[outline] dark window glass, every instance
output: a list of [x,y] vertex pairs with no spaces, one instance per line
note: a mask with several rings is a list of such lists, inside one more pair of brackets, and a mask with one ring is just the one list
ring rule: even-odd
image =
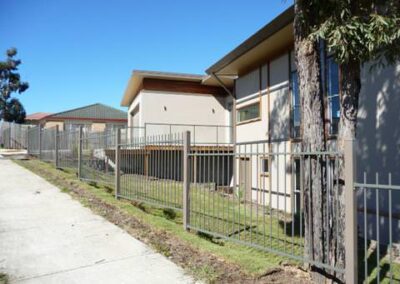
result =
[[338,129],[340,114],[339,86],[339,68],[337,64],[331,56],[327,60],[327,88],[328,110],[329,118],[330,122],[330,126],[329,130],[330,134],[334,135],[338,133]]
[[301,176],[300,159],[295,159],[294,161],[295,183],[294,191],[295,197],[295,213],[300,213],[301,203],[301,191],[300,182]]
[[301,137],[300,136],[301,114],[300,97],[299,87],[298,82],[298,76],[297,71],[293,71],[292,73],[291,71],[291,78],[292,102],[292,137],[295,138]]
[[259,103],[255,103],[257,104],[254,104],[240,108],[237,112],[237,122],[241,122],[257,118],[259,117]]
[[268,159],[262,159],[262,172],[265,173],[269,173],[269,163]]

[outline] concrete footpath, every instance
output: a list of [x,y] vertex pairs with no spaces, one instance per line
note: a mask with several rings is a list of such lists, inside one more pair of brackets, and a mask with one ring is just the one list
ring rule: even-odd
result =
[[116,226],[96,215],[66,194],[36,175],[10,161],[0,158],[0,271],[8,274],[12,283],[155,283],[192,283],[194,279],[184,274],[183,270],[163,256],[157,253]]

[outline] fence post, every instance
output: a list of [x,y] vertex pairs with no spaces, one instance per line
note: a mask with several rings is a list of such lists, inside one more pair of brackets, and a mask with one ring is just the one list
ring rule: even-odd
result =
[[190,168],[189,170],[190,164],[189,158],[190,148],[190,131],[186,131],[184,132],[183,141],[183,226],[185,230],[188,230],[188,226],[190,223]]
[[30,155],[30,126],[27,127],[26,136],[26,142],[27,154]]
[[54,156],[55,162],[55,167],[56,169],[59,168],[59,152],[58,154],[59,150],[59,127],[60,126],[56,125],[55,130],[55,152]]
[[9,131],[9,147],[7,147],[11,149],[13,148],[12,143],[12,128],[13,124],[10,124]]
[[[145,121],[144,126],[144,136],[146,140],[147,134],[147,124]],[[139,136],[140,138],[140,135]]]
[[120,190],[120,155],[121,133],[121,129],[117,129],[115,140],[115,167],[114,171],[115,177],[115,196],[116,200],[119,196]]
[[79,142],[78,151],[78,178],[81,179],[82,169],[82,159],[83,145],[82,141],[83,135],[83,129],[81,125],[79,128],[79,133],[78,144]]
[[40,125],[39,123],[38,130],[38,148],[39,152],[38,154],[40,161],[42,158],[42,130]]
[[354,187],[356,172],[355,139],[349,139],[344,141],[344,167],[345,191],[344,195],[345,199],[345,282],[353,284],[358,283],[358,274],[357,276],[358,269],[357,265],[358,261],[357,248],[358,250],[357,241],[358,236],[357,233],[357,205]]

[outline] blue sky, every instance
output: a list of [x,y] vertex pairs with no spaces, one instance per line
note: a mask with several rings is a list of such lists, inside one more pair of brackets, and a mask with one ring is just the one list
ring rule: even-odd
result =
[[204,0],[200,1],[178,0],[173,1],[161,0],[56,0],[20,0],[16,1],[0,1],[0,51],[3,55],[8,47],[16,47],[19,52],[18,56],[23,62],[20,67],[21,78],[29,82],[30,88],[21,95],[17,95],[24,105],[28,114],[39,111],[56,112],[97,102],[101,102],[119,108],[123,92],[133,69],[154,70],[203,74],[204,70],[288,7],[293,1],[277,0],[242,1],[234,0]]

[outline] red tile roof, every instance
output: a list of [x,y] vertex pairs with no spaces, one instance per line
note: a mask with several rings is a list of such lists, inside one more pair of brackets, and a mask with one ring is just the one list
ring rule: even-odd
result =
[[52,114],[53,113],[38,112],[36,113],[32,113],[34,114],[27,115],[25,119],[28,120],[40,120]]

